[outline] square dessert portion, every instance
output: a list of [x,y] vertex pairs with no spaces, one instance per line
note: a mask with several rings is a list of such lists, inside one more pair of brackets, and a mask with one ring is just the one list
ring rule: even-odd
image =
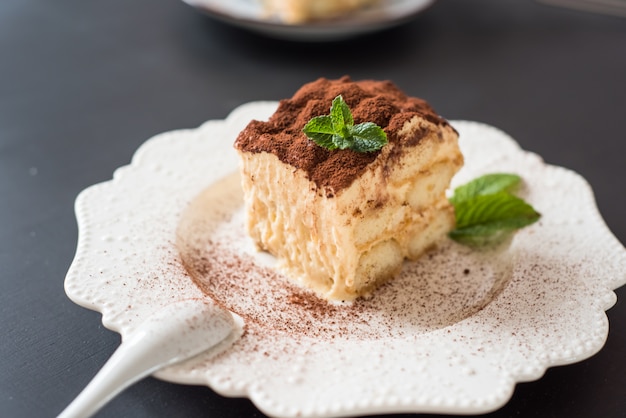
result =
[[[423,100],[407,96],[389,81],[355,81],[344,77],[338,80],[321,79],[305,85],[290,99],[282,100],[277,110],[267,122],[253,121],[238,135],[235,145],[241,159],[242,183],[247,214],[247,230],[258,247],[273,254],[288,277],[329,300],[350,300],[370,294],[375,287],[398,274],[405,258],[414,260],[436,244],[454,227],[454,212],[445,195],[453,176],[463,164],[456,131]],[[383,129],[389,141],[379,151],[359,152],[350,149],[329,150],[316,144],[303,133],[303,127],[314,117],[328,114],[333,99],[341,94],[357,123],[373,122]]]

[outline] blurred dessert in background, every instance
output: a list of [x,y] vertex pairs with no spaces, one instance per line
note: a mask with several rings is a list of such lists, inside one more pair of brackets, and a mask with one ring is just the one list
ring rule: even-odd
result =
[[276,17],[283,22],[289,24],[300,24],[313,21],[336,18],[379,2],[379,0],[261,0],[269,17]]

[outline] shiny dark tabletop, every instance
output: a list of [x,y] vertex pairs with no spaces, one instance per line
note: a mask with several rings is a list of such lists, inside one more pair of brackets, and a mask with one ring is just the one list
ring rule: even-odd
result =
[[[594,189],[598,207],[610,229],[622,243],[626,242],[626,167],[626,19],[548,6],[534,1],[482,1],[442,0],[403,27],[345,42],[313,44],[278,41],[250,34],[209,19],[178,0],[74,1],[3,0],[0,4],[0,353],[0,417],[54,417],[79,393],[119,344],[119,335],[102,327],[99,314],[73,304],[64,294],[63,281],[76,249],[77,229],[73,206],[77,194],[87,186],[110,179],[115,169],[128,163],[136,148],[154,134],[180,128],[193,128],[210,119],[224,118],[235,106],[254,100],[275,100],[290,96],[300,85],[321,76],[390,79],[411,95],[425,97],[446,118],[482,121],[508,132],[526,149],[540,154],[548,163],[571,168],[587,179]],[[510,402],[487,417],[626,417],[626,289],[620,288],[617,304],[607,312],[611,329],[605,346],[598,354],[579,363],[550,369],[539,380],[518,384]],[[249,400],[224,398],[205,387],[177,385],[149,378],[129,388],[97,414],[101,417],[263,417]]]

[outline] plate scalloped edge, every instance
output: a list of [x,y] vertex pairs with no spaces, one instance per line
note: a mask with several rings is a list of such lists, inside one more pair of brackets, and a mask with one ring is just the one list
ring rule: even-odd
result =
[[[543,213],[541,222],[518,233],[512,246],[516,261],[511,283],[496,299],[475,315],[437,331],[378,341],[315,341],[310,339],[267,341],[261,335],[246,336],[248,344],[266,344],[265,351],[246,350],[232,340],[203,355],[155,374],[159,378],[180,383],[205,384],[226,396],[247,396],[266,414],[276,416],[337,416],[397,412],[482,413],[498,408],[508,401],[516,383],[540,378],[548,367],[575,362],[589,357],[602,348],[609,332],[606,311],[617,301],[613,290],[626,283],[626,251],[606,226],[597,209],[590,186],[583,178],[569,170],[545,164],[537,155],[522,150],[514,140],[500,130],[477,122],[454,121],[467,164],[453,181],[456,185],[485,172],[506,171],[517,172],[527,181],[523,196]],[[235,171],[238,162],[231,143],[249,120],[268,118],[276,107],[276,102],[252,102],[235,109],[226,119],[209,121],[196,129],[167,132],[149,139],[137,150],[130,165],[118,169],[111,180],[85,189],[76,200],[76,216],[80,227],[76,254],[65,280],[66,293],[75,303],[102,313],[103,325],[127,337],[139,322],[155,309],[182,298],[204,297],[188,277],[178,258],[174,242],[177,223],[183,209],[203,188]]]

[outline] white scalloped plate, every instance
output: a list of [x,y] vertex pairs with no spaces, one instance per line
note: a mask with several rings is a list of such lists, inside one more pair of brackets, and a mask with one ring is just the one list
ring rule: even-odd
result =
[[[237,134],[252,119],[265,119],[275,110],[276,102],[254,102],[237,108],[226,120],[209,121],[197,129],[168,132],[150,139],[136,153],[131,164],[116,171],[113,180],[85,189],[75,203],[80,232],[77,253],[64,282],[68,296],[78,304],[102,313],[104,325],[126,337],[152,311],[182,298],[205,297],[183,266],[177,245],[180,223],[189,218],[188,207],[203,199],[213,236],[211,243],[204,243],[211,274],[256,283],[248,289],[223,290],[221,297],[239,313],[236,333],[216,349],[176,366],[161,371],[155,376],[172,382],[204,384],[227,396],[248,396],[264,413],[276,416],[336,416],[398,412],[480,413],[499,408],[509,399],[516,383],[539,378],[548,367],[580,361],[601,350],[609,331],[605,311],[617,301],[613,290],[626,282],[626,251],[605,226],[596,208],[592,192],[585,180],[571,171],[545,164],[538,156],[524,151],[506,134],[484,123],[454,121],[467,164],[453,181],[456,185],[486,172],[518,172],[526,181],[525,197],[543,214],[541,221],[517,234],[510,247],[492,258],[467,252],[451,243],[417,263],[408,263],[401,277],[380,289],[373,299],[320,314],[295,290],[284,289],[281,275],[271,287],[253,281],[273,270],[247,247],[242,229],[240,192],[236,183],[237,157],[231,146]],[[249,276],[234,264],[247,263]]]

